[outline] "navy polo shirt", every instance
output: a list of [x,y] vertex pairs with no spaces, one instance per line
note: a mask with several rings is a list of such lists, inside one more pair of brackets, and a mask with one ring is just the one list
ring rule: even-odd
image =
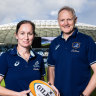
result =
[[50,46],[49,52],[48,61],[49,66],[51,66],[55,67],[55,85],[59,90],[61,95],[59,96],[80,96],[80,95],[86,87],[90,79],[91,74],[90,73],[91,65],[95,63],[96,63],[96,46],[94,42],[91,37],[86,35],[79,32],[78,33],[78,29],[75,29],[74,33],[66,40],[63,37],[62,39],[62,34],[52,41],[51,45]]
[[27,90],[29,89],[29,85],[31,81],[36,80],[40,80],[42,75],[43,77],[45,73],[45,69],[43,59],[40,55],[36,53],[31,50],[30,53],[31,54],[28,62],[26,62],[23,58],[19,56],[17,51],[16,46],[14,49],[7,51],[9,52],[3,53],[0,57],[0,75],[4,77],[5,81],[6,88],[16,91],[20,92],[21,91]]

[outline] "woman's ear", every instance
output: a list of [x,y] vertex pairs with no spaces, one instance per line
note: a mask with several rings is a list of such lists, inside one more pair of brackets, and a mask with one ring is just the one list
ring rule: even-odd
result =
[[17,40],[18,38],[17,33],[15,31],[14,35]]

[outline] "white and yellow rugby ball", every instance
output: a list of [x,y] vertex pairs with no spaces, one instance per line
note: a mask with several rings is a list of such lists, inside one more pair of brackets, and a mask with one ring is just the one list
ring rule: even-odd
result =
[[34,95],[32,96],[56,96],[55,92],[54,91],[49,84],[41,80],[35,80],[31,82],[29,86],[30,89],[32,94]]

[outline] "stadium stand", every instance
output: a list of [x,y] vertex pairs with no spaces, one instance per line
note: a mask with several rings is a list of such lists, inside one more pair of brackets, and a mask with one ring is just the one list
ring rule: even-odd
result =
[[[37,35],[35,36],[40,37],[57,37],[60,33],[60,31],[57,20],[32,20],[32,23],[33,21],[36,25],[36,33]],[[8,24],[0,25],[0,44],[16,44],[17,42],[14,36],[15,28],[16,30],[16,24],[18,23],[10,23],[12,24]],[[78,23],[75,25],[78,27],[79,31],[85,34],[90,35],[96,42],[96,26],[92,25],[90,25],[86,24]]]

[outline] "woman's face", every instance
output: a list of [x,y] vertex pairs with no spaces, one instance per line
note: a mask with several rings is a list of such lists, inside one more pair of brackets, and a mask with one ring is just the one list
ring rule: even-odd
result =
[[34,37],[33,28],[32,30],[32,25],[28,23],[24,24],[22,24],[19,29],[18,32],[17,34],[16,32],[16,38],[18,41],[18,46],[24,47],[25,48],[29,48],[32,44]]

